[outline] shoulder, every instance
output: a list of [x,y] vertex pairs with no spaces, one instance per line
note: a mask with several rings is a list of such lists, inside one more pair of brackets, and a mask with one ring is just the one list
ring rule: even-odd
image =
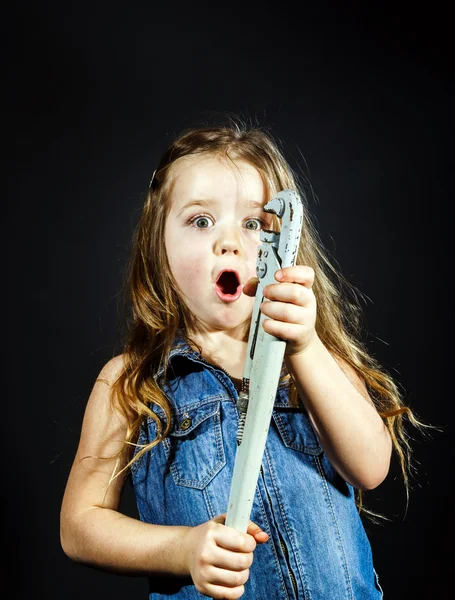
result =
[[92,390],[88,400],[87,407],[86,416],[99,417],[102,415],[105,417],[110,414],[112,409],[116,404],[113,400],[113,385],[117,380],[123,371],[125,359],[123,353],[108,360],[102,367],[94,382]]
[[97,378],[95,382],[103,382],[111,386],[118,378],[122,373],[124,369],[125,363],[125,354],[120,354],[115,356],[106,362],[101,369]]

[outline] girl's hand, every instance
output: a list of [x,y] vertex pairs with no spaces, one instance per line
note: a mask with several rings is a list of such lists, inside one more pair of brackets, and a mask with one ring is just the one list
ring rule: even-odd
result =
[[[261,305],[261,311],[267,318],[263,322],[263,327],[266,332],[287,341],[285,355],[290,356],[304,352],[317,338],[315,327],[316,317],[316,299],[312,289],[314,278],[314,270],[307,266],[294,266],[281,269],[275,273],[275,279],[281,283],[266,285],[263,291],[266,299]],[[243,288],[244,293],[250,296],[254,296],[256,291],[258,279],[256,277],[249,280]]]
[[246,534],[224,525],[227,512],[196,527],[189,527],[184,539],[183,549],[188,570],[196,588],[200,593],[211,598],[232,600],[240,598],[244,593],[244,585],[249,577],[249,568],[253,561],[253,553],[257,544],[263,543],[268,540],[268,534],[250,520]]

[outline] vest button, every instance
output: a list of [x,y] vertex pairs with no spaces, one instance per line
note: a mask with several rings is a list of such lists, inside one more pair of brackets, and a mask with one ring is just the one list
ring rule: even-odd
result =
[[191,418],[185,418],[181,423],[181,429],[184,430],[188,429],[191,426],[192,422]]

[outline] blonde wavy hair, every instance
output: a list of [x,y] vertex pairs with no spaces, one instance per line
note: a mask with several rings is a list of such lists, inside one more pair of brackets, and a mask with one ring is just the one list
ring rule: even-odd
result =
[[[316,332],[329,350],[349,363],[364,380],[370,395],[390,434],[403,477],[408,501],[412,451],[404,424],[404,418],[421,430],[426,427],[403,402],[403,398],[395,381],[368,352],[363,336],[362,312],[359,299],[363,296],[333,265],[312,222],[304,189],[286,160],[277,142],[265,127],[247,124],[240,119],[230,117],[228,124],[204,125],[187,129],[177,136],[164,153],[153,176],[132,240],[132,250],[123,281],[124,300],[130,305],[130,319],[126,324],[122,345],[124,362],[122,371],[111,387],[111,399],[116,408],[126,419],[128,426],[123,446],[117,458],[117,466],[110,481],[131,468],[134,463],[169,434],[171,426],[171,406],[153,376],[160,368],[166,369],[173,340],[178,332],[183,332],[190,345],[198,347],[190,338],[188,332],[197,330],[197,323],[183,301],[170,270],[163,241],[166,219],[170,209],[169,191],[173,172],[183,157],[198,155],[216,156],[231,161],[245,161],[255,167],[263,178],[271,198],[278,190],[293,189],[299,193],[304,203],[304,215],[301,239],[296,264],[312,266],[315,273],[313,289],[317,302]],[[142,422],[151,417],[157,424],[157,438],[146,445],[138,446],[137,442]],[[385,517],[366,508],[363,503],[361,490],[356,490],[357,507],[371,518]],[[166,414],[165,426],[151,408],[153,402]],[[291,397],[296,398],[297,391],[292,379],[288,376]],[[275,217],[274,227],[279,228],[279,220]]]

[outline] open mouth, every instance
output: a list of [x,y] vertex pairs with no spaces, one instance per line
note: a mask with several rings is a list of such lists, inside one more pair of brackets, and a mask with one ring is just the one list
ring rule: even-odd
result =
[[236,271],[232,270],[223,270],[218,276],[215,287],[217,295],[224,301],[232,301],[237,299],[241,294],[242,288],[239,277]]

